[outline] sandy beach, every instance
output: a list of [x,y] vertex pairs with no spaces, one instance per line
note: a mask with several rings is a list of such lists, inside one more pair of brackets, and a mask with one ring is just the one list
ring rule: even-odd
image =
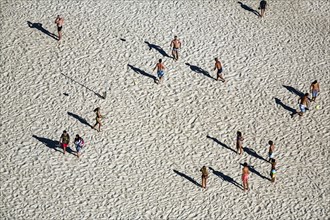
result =
[[[330,219],[329,169],[330,117],[330,0],[313,0],[269,1],[264,18],[259,18],[253,10],[258,10],[259,1],[247,0],[239,2],[231,0],[213,1],[199,0],[179,1],[151,0],[49,1],[17,1],[5,0],[0,3],[1,87],[0,192],[0,219],[221,219]],[[320,84],[321,92],[304,115],[291,118],[291,114],[299,110],[297,101],[301,95],[310,91],[310,85],[316,79]],[[63,130],[67,130],[72,140],[76,134],[82,136],[86,143],[80,160],[75,155],[75,146],[71,143],[65,156],[58,143]],[[275,142],[275,157],[277,161],[276,183],[270,181],[268,157],[268,140]],[[158,86],[154,81],[157,73],[152,71],[159,59],[163,59],[166,68],[164,82]],[[241,171],[244,161],[251,165],[249,181],[250,191],[244,192],[242,187]],[[176,63],[171,57],[170,43],[176,34],[182,42],[179,59]],[[215,80],[214,57],[221,59],[226,84]],[[93,110],[99,106],[103,115],[101,133],[90,128],[96,122]],[[57,15],[64,16],[63,37],[62,41],[56,41],[57,28],[54,22]],[[236,131],[244,133],[244,155],[236,154]],[[204,164],[210,171],[206,189],[201,188],[201,168]],[[105,91],[108,97],[102,98]]]

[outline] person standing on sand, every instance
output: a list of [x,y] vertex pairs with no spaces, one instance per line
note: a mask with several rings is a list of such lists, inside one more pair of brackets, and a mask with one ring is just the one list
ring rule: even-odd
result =
[[306,112],[306,108],[308,108],[310,103],[309,98],[309,93],[305,93],[304,96],[303,96],[298,100],[299,104],[300,112],[298,114],[299,116],[303,116],[304,115],[302,114]]
[[98,132],[100,132],[100,128],[102,124],[101,121],[101,120],[103,117],[100,112],[100,107],[96,107],[98,108],[94,109],[94,111],[96,114],[96,124],[91,128],[94,129],[95,129],[95,128],[98,124],[99,126],[98,130],[96,129]]
[[76,147],[76,154],[78,158],[80,158],[82,147],[83,149],[84,144],[84,140],[77,134],[74,140],[74,144]]
[[62,16],[61,18],[59,14],[56,18],[55,23],[57,25],[58,37],[58,41],[60,41],[62,37],[62,27],[64,23],[64,19]]
[[259,9],[261,10],[260,17],[261,19],[264,15],[267,4],[268,3],[264,0],[263,0],[259,2],[261,3],[260,4]]
[[63,153],[64,155],[66,151],[66,147],[67,149],[69,142],[70,144],[70,137],[66,130],[64,130],[60,138],[59,142],[61,146],[63,149]]
[[241,132],[239,131],[237,131],[236,146],[237,150],[237,154],[238,154],[242,155],[243,151],[243,141],[244,139]]
[[208,171],[206,167],[207,166],[203,166],[200,171],[202,172],[202,188],[204,188],[205,190],[206,186],[206,181],[208,177],[209,173],[208,175]]
[[275,182],[276,174],[276,163],[275,159],[271,159],[271,171],[270,172],[271,182]]
[[177,61],[179,56],[178,55],[178,50],[181,49],[181,43],[179,39],[178,40],[177,36],[174,36],[174,39],[171,41],[170,46],[171,48],[172,46],[172,55],[174,60]]
[[162,62],[162,59],[159,59],[159,61],[156,65],[153,70],[154,73],[155,69],[157,69],[158,82],[157,80],[156,83],[159,84],[163,81],[163,79],[165,67]]
[[274,153],[275,147],[273,141],[269,141],[268,144],[269,142],[269,153],[268,154],[269,158],[269,162],[271,162],[274,157]]
[[248,182],[249,172],[248,164],[245,162],[243,165],[242,173],[242,177],[243,187],[244,191],[249,190]]
[[223,81],[221,82],[225,82],[225,79],[223,78],[222,69],[222,65],[220,61],[219,62],[218,58],[215,58],[215,65],[214,70],[217,70],[217,76],[216,80],[218,81],[220,79]]
[[316,98],[318,95],[320,91],[319,83],[318,83],[316,79],[315,81],[313,81],[310,87],[310,90],[312,94],[312,100],[310,100],[315,102]]

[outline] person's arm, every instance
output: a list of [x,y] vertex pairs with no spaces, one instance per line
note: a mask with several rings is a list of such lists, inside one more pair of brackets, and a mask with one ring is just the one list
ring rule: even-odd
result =
[[170,44],[171,49],[173,44],[173,39]]
[[157,63],[156,65],[153,69],[153,73],[157,67]]
[[179,41],[179,47],[181,50],[181,41]]

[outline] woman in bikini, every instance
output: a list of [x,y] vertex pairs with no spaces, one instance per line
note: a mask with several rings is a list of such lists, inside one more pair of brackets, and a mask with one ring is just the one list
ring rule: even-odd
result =
[[200,171],[202,172],[202,188],[204,188],[205,190],[206,186],[206,181],[208,177],[208,171],[206,167],[207,166],[203,166]]
[[101,120],[103,117],[100,112],[100,107],[96,107],[98,108],[94,109],[94,111],[96,114],[96,123],[93,127],[94,130],[96,126],[99,125],[98,132],[100,132],[100,128],[102,124],[101,121]]
[[242,173],[242,177],[243,187],[244,191],[249,190],[248,184],[249,170],[247,163],[245,162],[243,165]]
[[243,142],[244,138],[242,137],[242,133],[239,131],[237,131],[237,137],[236,142],[237,154],[239,153],[241,156],[243,152]]

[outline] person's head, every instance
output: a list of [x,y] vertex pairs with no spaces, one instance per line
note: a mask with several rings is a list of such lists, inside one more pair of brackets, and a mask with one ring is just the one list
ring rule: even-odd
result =
[[215,58],[215,61],[218,61],[218,58]]
[[98,108],[94,109],[94,112],[96,112],[100,110],[100,107],[96,107]]
[[268,145],[273,145],[273,141],[270,140],[268,143],[270,144]]
[[77,133],[76,135],[76,139],[79,139],[80,137]]
[[239,131],[237,131],[237,136],[242,136],[242,133]]
[[175,34],[174,39],[177,39],[177,36]]
[[245,161],[243,165],[245,167],[247,167],[248,165]]
[[316,84],[317,82],[317,80],[316,80],[312,82],[312,84]]
[[275,163],[276,161],[273,157],[271,160],[272,163]]
[[162,59],[159,59],[159,63],[162,63]]
[[307,97],[309,96],[309,93],[305,93],[304,96]]

